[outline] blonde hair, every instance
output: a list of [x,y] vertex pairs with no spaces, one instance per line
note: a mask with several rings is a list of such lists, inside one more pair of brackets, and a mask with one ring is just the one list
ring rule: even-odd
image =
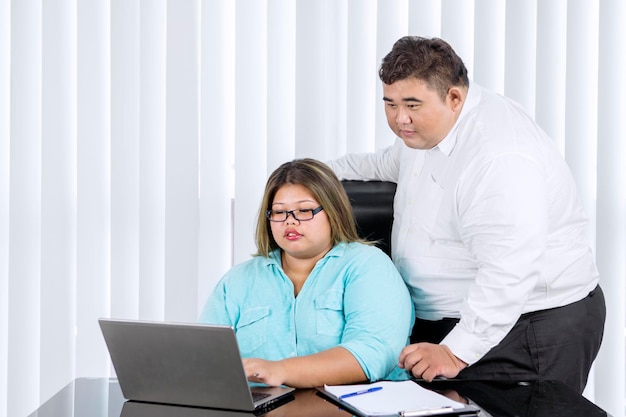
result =
[[284,184],[297,184],[306,187],[323,208],[329,220],[331,232],[331,238],[333,246],[340,242],[358,242],[370,244],[358,236],[356,225],[351,205],[342,184],[332,170],[325,164],[314,159],[304,158],[284,163],[271,174],[267,181],[262,201],[259,209],[255,237],[257,249],[256,256],[268,256],[271,251],[279,247],[273,237],[269,221],[266,216],[266,211],[270,210],[276,193]]

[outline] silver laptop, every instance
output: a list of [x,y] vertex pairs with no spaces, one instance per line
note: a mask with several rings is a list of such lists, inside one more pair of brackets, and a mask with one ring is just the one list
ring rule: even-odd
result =
[[224,326],[111,319],[98,319],[124,398],[130,400],[144,402],[225,409],[251,412],[267,410],[292,399],[293,387],[278,387],[254,386],[247,382],[234,330],[230,327]]

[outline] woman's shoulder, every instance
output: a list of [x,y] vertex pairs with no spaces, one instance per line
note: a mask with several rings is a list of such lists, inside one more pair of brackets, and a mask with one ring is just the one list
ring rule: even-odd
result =
[[243,276],[244,277],[252,275],[257,275],[263,271],[267,270],[272,263],[275,263],[271,257],[258,256],[254,256],[247,260],[237,264],[230,268],[226,273],[224,277],[228,279],[238,279]]
[[348,242],[343,244],[346,248],[348,250],[356,252],[371,253],[375,253],[379,252],[384,255],[384,252],[375,245],[375,242],[360,242],[356,241],[354,242]]
[[344,243],[345,253],[350,256],[359,258],[370,259],[370,257],[373,261],[392,262],[388,255],[375,245],[374,243],[368,244],[360,242],[351,242],[349,243]]

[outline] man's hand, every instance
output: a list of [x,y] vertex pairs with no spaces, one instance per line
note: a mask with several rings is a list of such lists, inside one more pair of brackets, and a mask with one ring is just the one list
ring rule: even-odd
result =
[[467,366],[467,364],[455,356],[447,346],[428,343],[417,343],[405,347],[402,351],[399,358],[399,367],[403,368],[412,373],[417,378],[421,378],[430,383],[436,376],[442,376],[448,378],[453,378],[457,376],[459,372]]

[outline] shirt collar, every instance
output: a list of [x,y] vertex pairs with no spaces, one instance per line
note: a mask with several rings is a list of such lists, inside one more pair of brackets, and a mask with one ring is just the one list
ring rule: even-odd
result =
[[[318,263],[330,257],[342,257],[346,251],[347,243],[343,242],[340,242],[333,247]],[[269,253],[269,257],[265,258],[265,265],[269,266],[274,265],[282,266],[281,255],[281,250],[282,249],[278,248],[273,250]]]

